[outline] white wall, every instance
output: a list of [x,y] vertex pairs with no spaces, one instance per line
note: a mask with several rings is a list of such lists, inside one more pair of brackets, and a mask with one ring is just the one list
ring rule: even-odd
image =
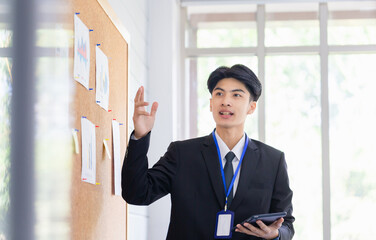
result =
[[[129,33],[131,39],[129,53],[130,69],[129,90],[128,88],[129,104],[128,118],[129,124],[129,134],[133,129],[132,117],[133,115],[133,101],[137,88],[142,85],[145,86],[146,96],[146,100],[152,102],[156,100],[159,104],[156,120],[152,133],[151,142],[151,146],[148,154],[150,167],[164,154],[169,144],[173,139],[176,122],[176,101],[174,101],[177,90],[177,77],[180,59],[178,55],[179,51],[179,0],[140,0],[136,1],[132,0],[108,0],[108,1],[118,16]],[[128,226],[128,240],[147,240],[145,239],[161,240],[166,238],[167,231],[170,215],[170,198],[167,196],[147,207],[142,207],[129,205]]]

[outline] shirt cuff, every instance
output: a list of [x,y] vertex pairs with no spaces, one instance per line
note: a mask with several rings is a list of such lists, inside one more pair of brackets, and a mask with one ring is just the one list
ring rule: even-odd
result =
[[134,136],[134,133],[132,133],[130,138],[132,139],[130,140],[140,140]]

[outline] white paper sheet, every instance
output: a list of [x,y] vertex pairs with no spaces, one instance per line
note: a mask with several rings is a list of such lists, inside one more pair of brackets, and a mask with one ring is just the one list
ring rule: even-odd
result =
[[113,142],[114,162],[114,183],[115,195],[121,195],[121,169],[120,165],[121,161],[120,156],[120,134],[119,123],[113,119],[112,123],[113,133]]
[[95,125],[87,119],[82,117],[81,119],[82,149],[82,171],[81,176],[81,180],[92,184],[96,184],[96,142]]
[[97,104],[98,104],[107,111],[108,111],[109,99],[109,74],[108,59],[107,57],[97,45],[96,48],[96,100]]
[[89,90],[89,83],[90,61],[90,47],[89,30],[83,22],[79,18],[77,15],[74,15],[75,34],[74,57],[74,79],[80,83]]

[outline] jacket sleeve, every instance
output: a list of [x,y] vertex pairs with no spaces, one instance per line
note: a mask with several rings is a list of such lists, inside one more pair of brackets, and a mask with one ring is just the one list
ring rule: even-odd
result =
[[290,240],[294,237],[294,232],[293,223],[295,219],[292,215],[293,208],[292,205],[292,199],[293,193],[289,186],[289,180],[287,170],[287,165],[285,159],[284,154],[282,153],[279,164],[275,181],[275,185],[272,198],[270,212],[280,212],[284,211],[288,213],[285,218],[281,228],[279,230],[280,240]]
[[121,182],[122,186],[122,198],[128,203],[138,205],[148,205],[162,197],[168,194],[171,190],[173,179],[176,173],[177,164],[176,161],[176,153],[174,143],[171,143],[165,155],[150,169],[148,169],[148,162],[147,153],[149,148],[150,138],[150,131],[146,136],[138,140],[130,139],[125,156],[121,174],[122,180]]

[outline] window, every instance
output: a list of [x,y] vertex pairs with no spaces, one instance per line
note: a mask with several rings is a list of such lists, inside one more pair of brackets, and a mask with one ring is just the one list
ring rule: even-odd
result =
[[73,47],[73,41],[69,41],[73,34],[70,29],[60,24],[48,22],[45,28],[38,28],[36,34],[37,39],[36,45],[41,48],[40,55],[36,60],[36,67],[37,71],[35,112],[36,120],[35,147],[35,175],[38,176],[35,188],[35,208],[36,220],[35,233],[37,239],[49,239],[68,238],[70,235],[70,207],[71,202],[69,192],[71,188],[69,183],[71,180],[71,163],[73,149],[71,143],[71,121],[69,113],[69,105],[73,98],[73,92],[69,53],[69,49]]
[[209,73],[219,66],[240,63],[247,65],[258,75],[263,84],[263,94],[258,103],[258,112],[247,119],[246,131],[251,138],[258,139],[285,152],[289,169],[290,183],[294,193],[295,238],[312,240],[363,239],[376,234],[370,216],[376,213],[373,206],[376,201],[376,181],[371,172],[376,166],[374,159],[376,152],[373,139],[376,134],[376,106],[372,97],[376,89],[376,74],[374,64],[376,60],[376,1],[349,2],[341,1],[323,3],[307,2],[303,3],[292,3],[256,5],[232,5],[188,6],[183,9],[186,18],[185,55],[185,71],[190,88],[190,114],[186,116],[190,135],[184,137],[194,137],[209,134],[215,125],[208,107],[210,96],[207,90],[206,83]]
[[294,192],[293,203],[294,211],[294,215],[297,220],[294,224],[296,232],[296,239],[320,239],[323,232],[322,223],[322,200],[321,150],[320,93],[320,71],[319,56],[315,55],[292,55],[288,56],[270,56],[266,57],[265,83],[266,113],[266,119],[265,123],[266,133],[266,142],[276,148],[284,151],[286,155],[286,159],[288,166],[291,187]]
[[10,102],[12,90],[12,59],[7,56],[8,47],[11,46],[12,34],[7,28],[0,29],[0,51],[4,51],[4,55],[0,55],[0,130],[0,204],[0,239],[5,239],[7,235],[7,230],[9,227],[9,220],[7,217],[9,209],[10,200],[9,198],[10,176],[9,172],[10,170],[10,141],[6,140],[10,138]]
[[[330,133],[330,156],[331,170],[330,174],[331,188],[331,211],[332,233],[333,239],[364,239],[376,234],[376,230],[371,224],[367,217],[376,214],[375,204],[376,200],[376,180],[374,176],[374,170],[376,166],[375,156],[376,152],[374,137],[376,133],[376,106],[374,95],[376,91],[376,70],[374,66],[376,59],[376,54],[330,54],[329,59],[329,87]],[[358,222],[360,218],[367,220],[361,222],[362,228],[369,229],[365,232],[361,230]]]
[[221,6],[204,8],[200,7],[192,7],[188,9],[190,30],[190,45],[194,45],[198,48],[213,48],[242,47],[256,46],[257,43],[255,5],[249,5],[242,8],[234,6],[232,7]]
[[376,44],[376,29],[375,6],[375,2],[363,2],[360,4],[352,2],[335,2],[331,3],[328,3],[329,14],[328,19],[328,41],[329,45],[357,45]]
[[285,4],[269,4],[265,5],[265,10],[266,14],[265,19],[265,45],[269,47],[292,46],[306,46],[319,45],[320,38],[319,27],[318,4],[314,3],[294,4]]
[[[36,239],[62,239],[70,237],[70,221],[69,217],[70,211],[70,171],[72,147],[69,113],[69,104],[72,98],[69,50],[73,45],[70,19],[74,16],[63,14],[60,8],[56,8],[55,1],[50,1],[49,5],[44,4],[44,10],[48,12],[47,16],[41,9],[40,15],[45,16],[43,20],[37,21],[37,34],[35,64],[36,73],[35,90],[36,94],[35,101],[31,103],[36,117],[35,121],[29,120],[35,123],[34,141],[35,165],[34,163],[35,180],[34,202],[35,222],[33,219]],[[6,1],[0,4],[1,13],[0,32],[0,145],[0,240],[10,239],[12,232],[10,217],[11,212],[10,205],[10,194],[9,189],[10,185],[11,149],[11,121],[11,104],[11,99],[15,94],[15,83],[12,76],[13,58],[12,47],[13,33],[10,29],[9,16],[18,14],[12,14],[11,4]],[[56,16],[66,16],[70,18],[66,22],[55,20]],[[57,6],[67,9],[64,3]],[[18,95],[18,99],[24,99],[23,96]],[[24,151],[24,149],[17,149],[17,151]],[[28,40],[33,41],[32,36]]]

